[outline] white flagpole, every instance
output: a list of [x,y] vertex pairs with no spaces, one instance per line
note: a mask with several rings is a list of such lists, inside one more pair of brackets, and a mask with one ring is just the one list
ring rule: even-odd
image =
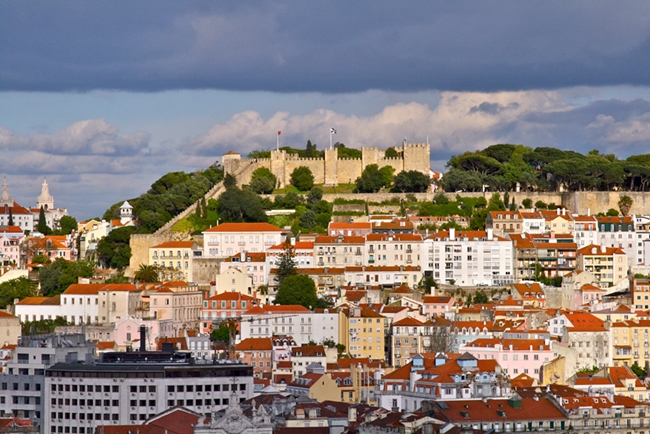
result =
[[278,132],[276,142],[276,150],[279,151],[279,142],[280,132]]
[[331,127],[330,130],[330,148],[334,147],[333,146],[332,141],[333,133]]

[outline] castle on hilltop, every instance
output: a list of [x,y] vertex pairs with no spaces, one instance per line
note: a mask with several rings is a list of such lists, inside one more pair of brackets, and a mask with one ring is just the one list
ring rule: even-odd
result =
[[428,176],[430,172],[430,144],[410,144],[404,143],[401,148],[396,148],[399,157],[391,158],[385,158],[385,150],[381,150],[375,147],[363,147],[361,159],[339,158],[337,148],[325,148],[324,153],[324,158],[301,158],[296,155],[289,154],[284,150],[272,150],[270,158],[260,158],[256,159],[244,158],[238,152],[230,151],[222,156],[222,163],[225,173],[237,174],[237,183],[241,185],[249,183],[253,172],[258,168],[265,167],[276,176],[280,189],[290,184],[291,173],[297,168],[303,166],[310,169],[314,177],[314,183],[330,186],[355,182],[367,166],[376,164],[380,167],[389,166],[395,169],[395,175],[403,171],[415,170],[424,173]]

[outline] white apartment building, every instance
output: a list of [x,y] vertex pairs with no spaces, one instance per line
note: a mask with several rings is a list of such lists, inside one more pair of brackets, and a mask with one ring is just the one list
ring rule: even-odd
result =
[[358,266],[363,265],[364,249],[366,242],[363,236],[345,236],[341,235],[335,236],[323,236],[317,236],[314,242],[314,262],[316,267],[333,267]]
[[267,249],[283,242],[286,235],[285,231],[268,223],[224,223],[207,230],[203,232],[204,240],[204,257],[227,257],[240,252],[266,252]]
[[87,356],[94,357],[96,344],[86,340],[83,334],[75,334],[57,335],[52,334],[48,335],[21,336],[11,359],[7,364],[5,375],[0,375],[0,414],[32,419],[41,424],[45,409],[50,408],[44,401],[44,380],[45,370],[55,363],[85,361]]
[[492,230],[482,231],[457,231],[452,228],[448,231],[440,231],[427,238],[424,243],[427,254],[423,256],[425,261],[423,269],[431,272],[433,277],[436,281],[463,286],[488,285],[502,285],[513,283],[515,278],[514,267],[514,250],[512,241],[502,237],[494,236]]
[[295,305],[266,305],[259,307],[255,307],[243,314],[240,326],[240,340],[251,338],[264,338],[281,335],[293,337],[298,346],[307,345],[310,341],[318,343],[328,340],[339,341],[339,330],[338,313],[326,309],[321,312],[317,311],[311,311],[303,306]]
[[[314,242],[298,241],[293,244],[294,256],[294,261],[296,268],[310,268],[314,267]],[[266,262],[267,266],[265,270],[269,270],[273,268],[277,268],[280,260],[280,256],[284,253],[285,249],[284,243],[269,247],[266,252]]]
[[603,245],[609,247],[619,247],[623,249],[627,255],[628,259],[628,266],[634,266],[643,263],[643,252],[642,241],[639,236],[635,231],[635,227],[634,218],[629,216],[597,216],[598,226],[598,242],[594,244]]
[[422,257],[423,239],[421,235],[417,234],[405,234],[370,234],[366,235],[365,251],[366,264],[377,266],[416,266],[422,264]]
[[574,238],[578,247],[579,248],[598,243],[598,221],[594,216],[586,215],[588,216],[573,215],[574,225],[575,231]]
[[[253,396],[253,372],[250,366],[238,362],[202,363],[190,364],[188,359],[179,357],[189,353],[133,353],[105,353],[100,363],[90,364],[56,364],[46,372],[44,391],[48,410],[43,416],[42,433],[94,434],[98,425],[140,425],[146,420],[168,409],[178,406],[210,417],[212,413],[227,407],[232,399],[241,402]],[[175,362],[170,362],[170,356],[174,358]]]
[[537,234],[543,234],[545,231],[545,220],[541,213],[534,211],[520,211],[519,213],[522,223],[522,233]]

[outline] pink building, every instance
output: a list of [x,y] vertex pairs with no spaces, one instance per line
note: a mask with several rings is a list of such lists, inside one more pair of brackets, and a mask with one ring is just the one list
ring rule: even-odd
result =
[[444,317],[447,312],[455,312],[454,305],[455,301],[454,297],[450,296],[425,296],[423,301],[422,314],[429,318],[436,316]]
[[596,286],[591,284],[587,284],[582,286],[579,290],[574,291],[574,308],[579,309],[585,305],[589,305],[592,303],[600,301],[607,292],[607,290]]
[[330,222],[328,226],[328,234],[331,236],[364,236],[372,232],[372,228],[371,223],[367,222],[350,223],[346,222]]
[[203,307],[201,311],[202,327],[203,332],[208,333],[212,332],[212,326],[213,322],[219,323],[227,318],[238,317],[245,312],[257,305],[257,299],[253,297],[237,292],[225,292],[208,298],[203,301]]
[[204,240],[204,257],[227,257],[239,252],[265,252],[270,247],[279,244],[283,241],[286,234],[283,230],[268,223],[224,223],[207,230],[203,232]]
[[271,338],[246,338],[236,345],[236,350],[239,360],[253,367],[254,376],[258,378],[271,378],[273,361],[272,357],[273,351],[273,346]]
[[513,377],[522,373],[537,377],[543,364],[553,359],[553,352],[550,346],[550,341],[545,339],[502,339],[488,338],[486,339],[477,339],[466,345],[460,346],[460,353],[468,352],[478,359],[489,359],[496,360],[503,369],[505,373]]

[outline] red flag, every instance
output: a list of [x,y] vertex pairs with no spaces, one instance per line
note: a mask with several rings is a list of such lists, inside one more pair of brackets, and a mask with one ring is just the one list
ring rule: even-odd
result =
[[278,135],[281,135],[281,131],[278,131]]

